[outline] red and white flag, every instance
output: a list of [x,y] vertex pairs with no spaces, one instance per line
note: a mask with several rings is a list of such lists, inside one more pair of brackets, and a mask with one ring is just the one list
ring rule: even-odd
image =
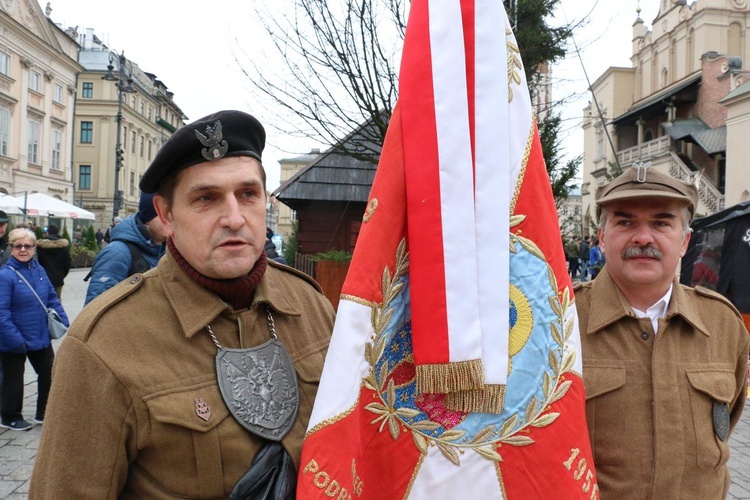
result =
[[598,490],[586,425],[577,318],[560,237],[556,210],[532,112],[520,55],[502,3],[496,0],[412,0],[403,53],[399,101],[392,116],[358,241],[342,294],[332,340],[302,454],[298,486],[298,498],[381,499],[410,498],[598,498]]

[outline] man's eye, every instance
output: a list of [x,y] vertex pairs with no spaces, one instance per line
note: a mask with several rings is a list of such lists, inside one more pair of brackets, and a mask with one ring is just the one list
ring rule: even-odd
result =
[[211,195],[207,194],[204,194],[197,198],[197,201],[203,202],[207,202],[212,200],[213,199]]

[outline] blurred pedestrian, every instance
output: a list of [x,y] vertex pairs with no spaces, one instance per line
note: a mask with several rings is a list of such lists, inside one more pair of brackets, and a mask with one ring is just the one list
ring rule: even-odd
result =
[[0,267],[7,261],[10,256],[10,249],[8,245],[7,229],[9,220],[7,214],[3,211],[0,210]]
[[49,224],[46,237],[38,241],[37,246],[37,257],[39,262],[45,270],[48,277],[60,299],[65,278],[68,274],[71,267],[70,246],[68,240],[59,236],[59,228],[55,225]]
[[31,429],[32,425],[24,419],[22,415],[25,365],[27,358],[38,375],[36,409],[34,421],[40,424],[44,421],[51,380],[54,355],[48,330],[46,309],[40,304],[40,300],[45,303],[46,308],[53,308],[67,326],[69,320],[44,270],[34,258],[37,237],[30,229],[16,228],[8,234],[12,257],[0,268],[0,359],[2,363],[2,378],[0,400],[0,427],[20,431]]
[[101,228],[98,228],[95,234],[96,241],[99,248],[101,248],[103,241],[104,237],[104,233],[101,230]]

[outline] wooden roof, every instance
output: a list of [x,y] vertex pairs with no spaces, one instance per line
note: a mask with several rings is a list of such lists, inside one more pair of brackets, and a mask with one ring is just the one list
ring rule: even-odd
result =
[[377,166],[376,160],[380,152],[381,147],[370,139],[374,133],[372,121],[368,121],[318,157],[311,163],[282,184],[273,193],[280,201],[293,208],[301,202],[320,201],[367,202]]

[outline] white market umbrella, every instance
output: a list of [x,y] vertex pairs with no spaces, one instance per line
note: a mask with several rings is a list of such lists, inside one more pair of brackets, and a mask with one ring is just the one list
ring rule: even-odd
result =
[[[26,197],[25,204],[28,215],[34,215],[65,218],[95,220],[95,214],[71,204],[50,196],[45,195],[41,193],[34,193]],[[22,208],[24,205],[24,196],[13,198],[20,202]]]
[[19,215],[23,213],[22,211],[23,203],[21,200],[20,205],[17,199],[11,196],[0,193],[0,210],[4,211],[7,214],[12,214]]

